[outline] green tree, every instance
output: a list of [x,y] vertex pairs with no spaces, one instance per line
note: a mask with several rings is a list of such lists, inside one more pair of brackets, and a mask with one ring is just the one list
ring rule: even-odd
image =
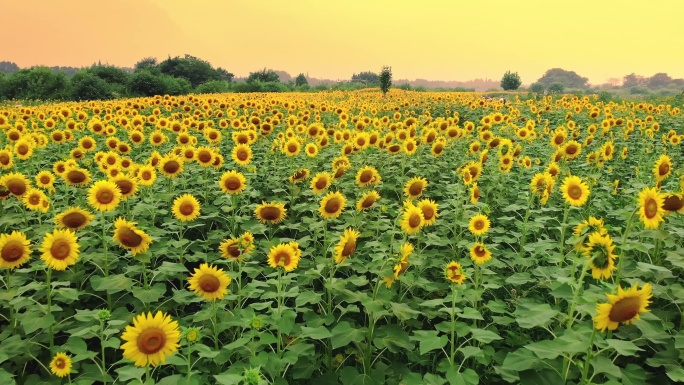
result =
[[214,81],[210,81],[202,84],[196,88],[195,92],[199,94],[221,93],[225,93],[230,91],[230,83],[224,80],[216,80]]
[[156,67],[158,63],[156,58],[152,57],[146,57],[137,62],[134,67],[135,72],[137,72],[143,70],[151,70],[152,68],[156,68]]
[[516,90],[520,87],[522,83],[520,78],[517,72],[513,73],[507,71],[503,76],[501,82],[501,87],[506,91],[512,90]]
[[175,77],[187,79],[190,83],[192,87],[196,87],[201,84],[211,80],[220,80],[221,75],[212,67],[210,63],[190,55],[185,55],[185,57],[181,58],[177,56],[173,58],[170,57],[159,64],[158,67],[161,73]]
[[70,80],[70,86],[69,99],[80,101],[87,100],[105,100],[114,98],[114,96],[110,86],[106,81],[87,70],[83,70],[76,73]]
[[562,94],[564,91],[565,87],[562,83],[558,82],[554,82],[556,83],[551,84],[548,88],[549,93],[556,94]]
[[64,73],[60,72],[56,72],[47,67],[35,67],[28,69],[23,69],[13,73],[7,80],[5,84],[5,98],[12,99],[54,100],[63,99],[68,91],[68,81]]
[[588,78],[582,77],[573,71],[567,71],[560,68],[553,68],[546,71],[545,73],[537,82],[542,84],[547,87],[551,86],[554,83],[559,83],[568,88],[587,88]]
[[383,97],[385,97],[390,88],[392,84],[392,76],[391,67],[385,66],[384,66],[381,71],[379,79],[380,84],[380,88],[383,94]]
[[254,72],[250,72],[250,73],[246,81],[247,83],[260,82],[264,83],[269,82],[273,82],[277,83],[281,81],[277,73],[273,70],[264,68],[263,70]]
[[357,83],[362,83],[368,85],[378,85],[380,82],[379,75],[373,72],[367,71],[357,74],[353,74],[350,82]]
[[529,91],[533,93],[540,94],[544,92],[545,90],[545,88],[543,84],[539,83],[534,83],[530,85],[529,90]]
[[303,73],[301,73],[296,77],[295,81],[295,85],[296,87],[300,87],[306,85],[308,85],[308,81],[306,77]]
[[130,74],[125,70],[114,66],[102,65],[94,66],[87,69],[88,72],[111,84],[127,85]]
[[129,80],[129,88],[132,94],[138,96],[145,96],[164,95],[166,92],[166,83],[161,75],[152,73],[148,70],[141,70],[132,75]]
[[656,74],[649,78],[648,79],[648,86],[651,88],[662,88],[667,86],[671,83],[673,79],[668,75],[665,73],[656,73]]

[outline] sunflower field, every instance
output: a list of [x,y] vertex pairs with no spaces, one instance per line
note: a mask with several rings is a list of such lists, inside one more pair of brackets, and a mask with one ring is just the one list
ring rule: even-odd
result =
[[253,384],[672,384],[684,381],[684,178],[684,115],[680,106],[636,102],[602,103],[594,96],[561,96],[524,100],[512,93],[506,103],[473,93],[418,93],[393,90],[384,97],[376,89],[347,92],[166,96],[98,102],[0,106],[0,384]]

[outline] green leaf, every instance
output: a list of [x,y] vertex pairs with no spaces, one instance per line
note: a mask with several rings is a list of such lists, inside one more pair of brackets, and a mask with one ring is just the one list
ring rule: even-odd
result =
[[149,289],[144,289],[140,288],[133,291],[133,296],[145,304],[155,303],[165,294],[166,290],[166,285],[162,283],[158,283]]
[[558,314],[557,310],[551,308],[550,304],[522,304],[517,307],[514,313],[517,322],[520,327],[527,329],[547,324],[553,321],[553,318]]
[[122,274],[117,275],[111,275],[107,277],[94,276],[90,279],[92,288],[97,291],[105,291],[112,294],[122,291],[130,291],[133,284],[133,280],[129,278]]
[[332,347],[335,349],[348,345],[350,343],[355,342],[357,343],[362,341],[365,337],[367,330],[366,328],[360,328],[354,327],[353,329],[351,325],[348,321],[342,321],[335,326],[331,331],[332,337]]
[[493,341],[503,339],[496,333],[488,330],[473,328],[470,331],[473,338],[480,342],[487,344]]
[[667,367],[666,372],[667,376],[672,380],[679,383],[684,382],[684,369],[680,366],[671,366]]
[[626,356],[632,356],[636,355],[636,352],[643,350],[630,341],[626,341],[614,339],[607,339],[606,341],[610,347],[614,349],[620,354]]
[[377,328],[377,333],[378,337],[373,340],[374,343],[379,349],[386,348],[393,353],[398,353],[404,350],[410,350],[414,348],[414,344],[410,342],[409,335],[398,325],[384,325]]
[[479,382],[479,375],[474,370],[469,368],[464,370],[463,372],[459,372],[455,367],[450,367],[446,373],[446,377],[450,385],[477,385]]
[[301,329],[301,338],[308,338],[316,340],[320,340],[325,339],[332,337],[332,333],[324,326],[321,326],[313,328],[303,326]]
[[610,359],[602,355],[598,355],[593,357],[591,363],[595,374],[600,373],[606,373],[612,376],[617,378],[621,378],[622,376],[620,368],[614,364]]
[[441,377],[430,373],[428,373],[424,375],[423,379],[423,383],[427,385],[442,385],[446,383],[447,381]]
[[532,279],[529,273],[527,272],[519,272],[521,273],[516,273],[508,277],[505,281],[507,283],[513,285],[522,285],[524,284],[532,281]]
[[55,321],[54,316],[50,315],[42,315],[40,316],[34,313],[35,314],[24,314],[21,324],[24,329],[25,333],[30,334],[40,329],[46,329],[53,325]]
[[136,367],[132,365],[128,365],[121,368],[114,370],[117,372],[119,381],[126,382],[135,379],[142,382],[142,378],[145,374],[145,369],[143,368]]
[[218,384],[223,385],[237,385],[242,381],[243,377],[242,375],[236,374],[226,373],[222,373],[224,374],[215,375],[213,376],[216,380]]
[[456,350],[460,352],[464,355],[464,359],[467,359],[471,357],[476,357],[476,356],[481,358],[485,356],[484,355],[483,350],[477,347],[473,346],[466,346]]
[[419,345],[420,355],[425,354],[433,350],[440,349],[444,347],[449,341],[446,335],[439,336],[439,332],[432,330],[419,330],[415,331],[414,330],[414,334],[410,339],[415,341],[419,341]]
[[473,308],[469,307],[464,307],[462,313],[457,315],[459,316],[457,317],[468,319],[483,320],[483,318],[480,312]]
[[539,358],[544,359],[554,359],[563,354],[563,343],[557,339],[555,340],[547,340],[536,342],[531,344],[525,345],[525,348],[530,350],[534,352]]
[[634,364],[629,364],[621,370],[622,378],[621,380],[623,385],[646,385],[647,373],[641,366]]
[[407,305],[402,303],[391,303],[391,310],[394,315],[401,320],[404,321],[411,319],[417,318],[418,315],[421,314],[420,312],[412,309]]

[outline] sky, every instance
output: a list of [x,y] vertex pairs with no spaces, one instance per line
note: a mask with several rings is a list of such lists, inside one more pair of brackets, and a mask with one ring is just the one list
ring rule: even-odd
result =
[[87,66],[97,61],[130,68],[140,59],[151,56],[162,60],[170,56],[189,54],[206,60],[239,76],[264,68],[287,71],[294,76],[302,72],[316,78],[349,79],[353,73],[365,71],[379,72],[383,65],[391,66],[394,79],[467,80],[478,78],[500,79],[507,70],[519,73],[524,84],[532,83],[548,69],[558,67],[576,72],[596,85],[632,73],[647,76],[663,71],[675,78],[684,78],[684,52],[681,48],[681,31],[677,26],[684,11],[684,2],[680,0],[577,0],[570,2],[539,0],[420,0],[192,0],[0,0],[0,19],[4,30],[0,51],[0,60],[13,61],[23,68],[35,65]]

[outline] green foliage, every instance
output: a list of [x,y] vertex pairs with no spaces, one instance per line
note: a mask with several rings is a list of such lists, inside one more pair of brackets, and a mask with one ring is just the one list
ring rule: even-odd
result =
[[63,73],[55,73],[52,69],[45,67],[34,67],[29,69],[23,69],[13,73],[9,77],[5,83],[5,97],[8,99],[50,100],[56,100],[63,99],[68,91],[68,81],[66,77]]
[[138,96],[145,96],[164,95],[167,89],[167,85],[161,75],[153,73],[147,70],[142,70],[131,75],[128,86],[131,93]]
[[280,82],[280,79],[277,73],[273,70],[264,68],[264,69],[260,71],[250,72],[250,73],[246,81],[248,83],[260,82],[265,83],[269,82],[276,83]]
[[350,82],[357,83],[361,83],[367,86],[376,86],[380,84],[380,78],[378,74],[370,71],[366,71],[358,74],[353,74]]
[[227,81],[221,80],[214,80],[216,81],[211,81],[204,83],[200,85],[195,89],[195,93],[201,94],[218,93],[222,93],[229,92],[231,87]]
[[76,73],[71,79],[69,93],[70,99],[78,101],[87,100],[101,100],[112,99],[114,96],[111,87],[106,81],[92,73],[93,72],[83,70]]
[[556,82],[549,85],[548,90],[549,93],[556,94],[561,94],[564,92],[565,86],[562,84],[564,83]]
[[565,87],[570,88],[587,88],[588,78],[582,77],[573,71],[567,71],[560,68],[553,68],[546,71],[545,73],[537,82],[549,87],[555,83],[559,83]]
[[381,71],[379,79],[380,87],[381,92],[385,95],[386,95],[390,88],[392,84],[392,76],[391,67],[385,66],[384,66]]
[[404,83],[396,87],[403,90],[410,91],[412,89],[411,85],[408,83]]
[[110,84],[127,85],[130,75],[130,73],[120,68],[113,66],[92,66],[86,70],[106,82]]
[[155,67],[157,67],[158,62],[156,58],[152,57],[146,57],[137,62],[134,67],[135,72],[137,72],[143,70],[150,70],[154,69],[159,70]]
[[211,80],[225,80],[226,72],[223,70],[219,72],[213,68],[209,62],[203,60],[190,55],[186,55],[183,59],[177,56],[163,61],[157,66],[162,73],[171,76],[188,80],[193,88],[201,84]]
[[529,92],[540,94],[544,92],[545,91],[545,87],[543,84],[539,83],[532,83],[529,88]]
[[501,82],[501,87],[506,91],[513,90],[517,90],[521,86],[522,82],[517,72],[513,73],[507,71],[503,76]]
[[301,86],[308,85],[308,81],[306,77],[303,73],[301,73],[296,77],[295,82],[295,86],[299,87]]

